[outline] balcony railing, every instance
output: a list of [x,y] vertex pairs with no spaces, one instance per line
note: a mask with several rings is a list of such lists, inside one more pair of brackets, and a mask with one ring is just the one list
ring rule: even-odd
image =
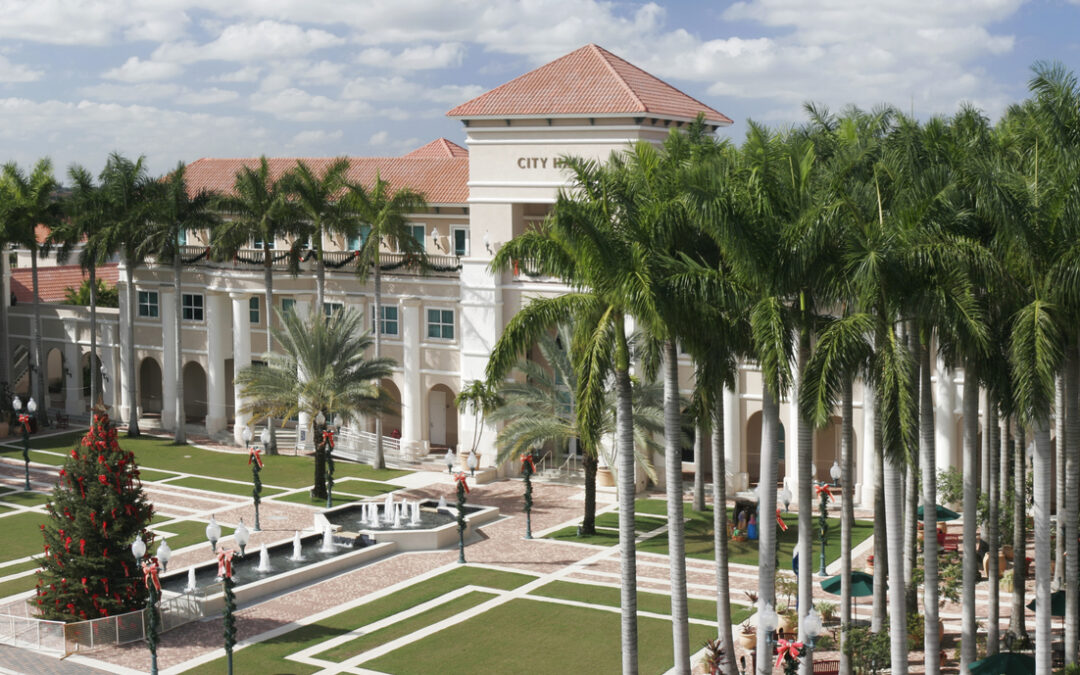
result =
[[[383,253],[380,257],[380,268],[384,274],[405,275],[434,274],[456,274],[461,268],[461,260],[459,256],[437,255],[427,255],[425,265],[417,255],[398,253]],[[214,268],[249,269],[261,269],[265,258],[263,249],[242,249],[229,261],[214,261],[210,259],[208,247],[184,246],[181,250],[182,261],[187,265],[196,265]],[[289,250],[271,250],[272,268],[276,270],[289,270],[292,265],[302,270],[314,270],[314,252],[310,250],[301,251],[295,259]],[[355,251],[324,251],[324,265],[327,270],[356,273],[359,261]]]

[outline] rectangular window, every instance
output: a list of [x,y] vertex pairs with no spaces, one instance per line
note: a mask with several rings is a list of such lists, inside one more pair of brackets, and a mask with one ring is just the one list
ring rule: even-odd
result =
[[349,250],[359,250],[364,246],[371,232],[371,225],[361,225],[359,229],[359,235],[347,238],[346,247]]
[[153,291],[138,291],[138,316],[143,317],[155,318],[159,316],[158,293]]
[[295,299],[289,298],[282,298],[282,314],[287,313],[295,310],[295,306],[296,302]]
[[178,244],[181,246],[186,246],[188,243],[188,234],[186,230],[180,230],[178,234]]
[[343,303],[337,302],[324,302],[323,305],[324,313],[327,318],[332,318],[334,315],[342,312],[344,307]]
[[468,255],[467,249],[468,241],[468,230],[463,228],[455,228],[452,230],[453,238],[453,253],[455,256],[462,257]]
[[253,324],[258,324],[260,320],[260,304],[258,296],[254,296],[249,299],[249,322]]
[[454,339],[454,314],[453,310],[427,309],[427,335],[429,338],[442,339]]
[[417,241],[421,248],[424,248],[425,238],[425,227],[422,225],[410,225],[409,228],[413,238]]
[[[263,241],[260,237],[253,240],[253,248],[260,250],[263,248]],[[269,243],[269,247],[272,251],[275,248],[273,240]]]
[[[399,334],[398,318],[398,310],[397,306],[391,305],[383,305],[380,307],[382,316],[381,329],[381,334],[396,336]],[[373,305],[371,314],[373,324],[375,315]]]
[[204,299],[202,294],[182,294],[182,319],[188,321],[204,321]]

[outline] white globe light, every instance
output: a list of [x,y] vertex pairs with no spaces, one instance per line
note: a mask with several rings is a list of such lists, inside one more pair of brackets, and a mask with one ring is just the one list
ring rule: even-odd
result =
[[455,462],[455,454],[453,449],[448,449],[445,456],[445,462],[448,467],[452,468]]
[[762,626],[767,632],[771,632],[775,630],[779,622],[779,618],[771,603],[766,603],[764,607],[761,610],[761,618]]
[[253,435],[250,427],[245,426],[242,432],[242,437],[245,443],[251,442]]
[[157,551],[156,556],[164,568],[171,558],[172,552],[166,540],[162,539],[161,543]]
[[260,440],[264,445],[268,445],[270,442],[270,433],[269,428],[264,428],[260,435]]
[[243,522],[242,519],[234,532],[234,538],[241,550],[242,555],[250,539],[250,533]]
[[315,423],[321,426],[325,423],[326,417],[320,409],[315,418]]
[[205,530],[206,536],[211,543],[213,548],[215,546],[221,535],[221,529],[212,514],[210,521]]
[[830,470],[830,475],[833,479],[836,483],[840,478],[842,473],[839,464],[835,460]]
[[22,402],[18,396],[14,396],[12,402],[13,410],[17,411],[21,410],[22,406]]
[[32,396],[27,403],[27,411],[32,414],[36,412],[37,408],[37,404]]
[[805,616],[803,620],[803,629],[806,635],[810,640],[814,640],[821,634],[823,626],[820,617],[813,607]]
[[146,552],[146,545],[142,539],[141,535],[137,535],[135,540],[131,546],[131,550],[136,560],[139,561],[143,558]]

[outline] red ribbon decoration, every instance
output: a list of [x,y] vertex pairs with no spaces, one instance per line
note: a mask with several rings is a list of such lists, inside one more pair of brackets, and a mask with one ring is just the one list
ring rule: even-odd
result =
[[85,556],[85,551],[86,543],[85,539],[81,539],[79,540],[80,550],[80,555]]
[[149,589],[151,582],[160,594],[161,588],[159,574],[159,567],[157,557],[152,557],[147,561],[142,564],[144,582]]
[[26,414],[19,414],[18,419],[18,423],[23,424],[27,433],[30,433],[30,416]]
[[778,642],[777,651],[778,657],[774,667],[779,668],[785,658],[798,659],[799,653],[803,647],[803,643],[799,642],[789,641],[781,638]]
[[460,472],[456,474],[455,473],[454,478],[456,482],[461,484],[464,488],[465,493],[468,494],[470,491],[469,487],[467,483],[467,476],[464,472]]
[[331,450],[333,450],[335,446],[334,441],[334,434],[333,430],[329,429],[323,432],[323,441],[328,444]]
[[786,532],[788,529],[788,527],[782,518],[780,509],[778,508],[776,513],[777,525],[781,530]]
[[261,458],[261,452],[258,447],[253,446],[249,450],[248,466],[249,464],[251,466],[253,459],[261,470],[264,466],[263,461]]
[[823,492],[828,495],[831,501],[836,501],[831,489],[828,483],[823,483],[815,486],[817,496],[820,497]]
[[521,457],[522,469],[527,462],[530,465],[532,473],[536,472],[535,464],[533,458],[532,453],[527,453]]
[[232,558],[234,554],[234,550],[227,550],[223,549],[217,553],[218,565],[218,577],[231,578],[232,576]]

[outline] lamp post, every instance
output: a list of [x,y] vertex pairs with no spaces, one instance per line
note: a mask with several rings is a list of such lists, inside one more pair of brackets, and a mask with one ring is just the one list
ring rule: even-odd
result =
[[156,556],[161,565],[161,568],[163,572],[167,569],[167,564],[171,558],[172,552],[166,540],[162,539],[161,543],[158,548]]
[[817,638],[823,631],[823,626],[821,618],[812,606],[811,609],[804,615],[802,624],[803,632],[808,643],[802,657],[804,659],[810,659],[808,666],[808,670],[812,670],[813,651],[815,642]]
[[158,630],[158,620],[156,608],[157,598],[160,588],[160,583],[158,578],[157,559],[152,557],[144,561],[147,549],[141,535],[137,535],[131,546],[131,550],[137,565],[141,565],[144,575],[144,582],[147,587],[148,595],[147,604],[148,616],[146,624],[146,638],[151,657],[151,675],[157,675],[158,671],[157,656]]
[[820,539],[820,565],[819,574],[823,576],[827,574],[826,567],[826,553],[825,549],[828,533],[827,510],[827,500],[833,497],[828,483],[818,483],[816,488],[820,501],[819,523]]
[[464,533],[466,525],[465,516],[465,510],[466,496],[469,492],[469,488],[466,481],[466,476],[462,471],[453,475],[456,483],[457,495],[457,518],[459,537],[459,564],[463,564],[466,562],[464,554]]
[[[260,476],[260,472],[263,467],[263,462],[258,447],[248,447],[253,434],[249,427],[245,427],[243,434],[245,446],[248,450],[248,464],[252,467],[253,485],[252,495],[255,514],[255,518],[254,531],[261,531],[260,523],[259,508],[261,500],[261,496],[262,484]],[[268,432],[264,429],[263,434],[269,436]]]
[[841,469],[837,461],[835,461],[830,469],[830,475],[833,480],[833,485],[838,487],[841,474],[842,474]]
[[240,550],[241,557],[245,556],[245,550],[250,538],[250,534],[241,517],[238,527],[234,531],[234,539]]
[[30,421],[37,409],[37,405],[33,398],[29,398],[26,408],[27,412],[26,414],[19,413],[22,407],[22,403],[19,397],[15,395],[12,402],[13,407],[18,416],[18,421],[23,427],[23,448],[25,484],[24,488],[27,492],[31,490],[29,475],[29,445]]
[[212,552],[216,552],[216,544],[221,536],[221,530],[220,525],[218,525],[213,515],[211,515],[210,521],[205,530],[206,537],[210,541],[212,548]]
[[533,452],[530,451],[521,457],[522,467],[522,473],[525,485],[524,504],[524,509],[526,516],[526,539],[532,539],[531,528],[532,488],[531,481],[531,477],[535,472],[535,468],[533,456]]
[[452,474],[454,466],[456,461],[456,457],[453,448],[448,448],[444,460],[448,470],[448,473]]
[[217,553],[218,565],[218,575],[222,580],[224,598],[223,621],[224,643],[227,659],[227,675],[233,675],[233,648],[236,642],[235,598],[233,590],[234,585],[232,567],[233,550],[223,550]]
[[760,615],[759,624],[764,631],[765,649],[762,655],[765,659],[771,659],[774,649],[775,641],[773,636],[779,622],[779,618],[771,603],[766,602],[760,611]]

